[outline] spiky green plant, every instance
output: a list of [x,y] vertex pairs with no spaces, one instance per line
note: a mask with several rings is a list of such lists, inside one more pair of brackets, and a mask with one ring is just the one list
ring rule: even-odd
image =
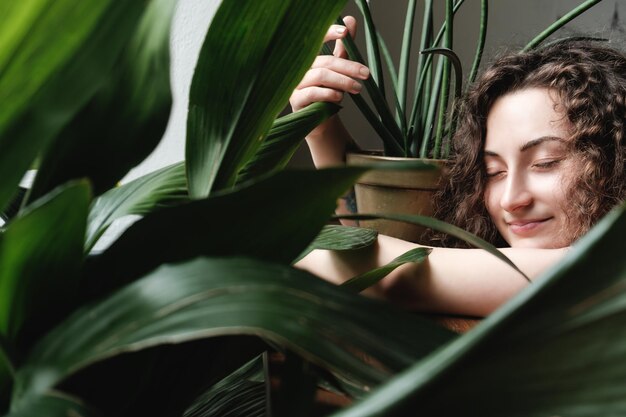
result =
[[[394,156],[447,159],[450,151],[450,141],[455,131],[454,103],[461,94],[464,80],[461,62],[453,49],[454,17],[463,4],[465,0],[445,0],[445,19],[436,35],[434,27],[434,0],[424,0],[419,46],[416,52],[412,46],[417,6],[417,0],[408,0],[399,65],[396,67],[381,33],[377,30],[368,0],[354,0],[363,16],[367,53],[367,62],[349,35],[344,41],[349,57],[354,60],[369,65],[371,77],[363,83],[374,109],[359,95],[351,95],[356,105],[382,141],[385,156]],[[529,42],[523,49],[534,48],[563,26],[602,0],[587,0],[556,21]],[[481,60],[487,32],[488,14],[488,0],[481,0],[481,13],[478,30],[479,34],[472,66],[465,84],[471,84],[475,79]],[[414,90],[409,95],[410,58],[418,54]],[[433,55],[442,55],[435,67],[433,63]],[[393,85],[389,89],[385,84],[385,73]],[[343,24],[342,18],[336,23]]]

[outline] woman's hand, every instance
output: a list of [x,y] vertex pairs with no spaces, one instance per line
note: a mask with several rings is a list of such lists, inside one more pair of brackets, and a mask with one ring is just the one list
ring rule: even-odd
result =
[[[315,102],[326,102],[341,103],[345,92],[359,93],[362,85],[356,80],[363,80],[369,78],[369,69],[364,65],[347,59],[347,53],[341,41],[349,32],[353,37],[356,32],[356,20],[348,15],[344,20],[347,27],[336,25],[332,25],[327,32],[324,42],[336,40],[333,56],[318,56],[310,69],[290,97],[290,103],[295,112]],[[344,164],[346,149],[356,147],[354,142],[337,116],[333,116],[318,126],[307,135],[306,139],[315,166],[319,168]]]
[[[366,66],[348,59],[347,53],[341,41],[337,41],[332,55],[318,56],[311,67],[293,93],[289,100],[294,112],[315,102],[332,102],[337,103],[341,102],[345,93],[358,94],[363,86],[356,80],[363,80],[369,78],[369,70]],[[356,33],[356,20],[349,15],[344,20],[348,28],[338,25],[332,25],[324,38],[324,42],[343,39],[349,32],[353,38]]]

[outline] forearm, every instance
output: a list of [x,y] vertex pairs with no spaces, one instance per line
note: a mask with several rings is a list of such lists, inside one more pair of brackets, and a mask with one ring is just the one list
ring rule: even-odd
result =
[[321,168],[344,165],[345,161],[346,151],[358,148],[355,143],[345,128],[338,116],[333,116],[325,123],[317,128],[306,137],[306,141],[316,168]]
[[[390,274],[375,287],[369,290],[368,295],[385,298],[394,303],[413,310],[475,316],[486,316],[522,289],[529,284],[520,274],[500,260],[482,250],[476,249],[460,249],[434,248],[427,261],[420,264],[407,264],[398,268]],[[388,263],[401,254],[419,245],[380,235],[378,243],[363,250],[347,252],[316,251],[297,265],[333,282],[339,284],[354,276]],[[536,277],[564,256],[567,249],[503,249],[504,253],[532,279]]]

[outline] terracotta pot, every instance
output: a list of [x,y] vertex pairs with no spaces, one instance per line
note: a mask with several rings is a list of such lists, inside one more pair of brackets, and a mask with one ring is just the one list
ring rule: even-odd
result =
[[[429,216],[433,214],[433,195],[439,186],[444,160],[427,160],[423,159],[390,157],[382,156],[380,152],[364,152],[347,154],[347,165],[372,165],[381,162],[417,160],[436,165],[439,169],[431,170],[372,170],[363,175],[355,185],[356,202],[358,213],[365,213],[415,214]],[[383,234],[418,243],[426,243],[423,236],[426,231],[423,227],[405,223],[380,219],[382,220],[361,221],[360,226],[373,229]]]

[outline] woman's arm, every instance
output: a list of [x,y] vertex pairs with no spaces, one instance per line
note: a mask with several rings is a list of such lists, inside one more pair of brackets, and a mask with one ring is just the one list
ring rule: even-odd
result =
[[[290,101],[293,111],[297,111],[315,102],[326,102],[341,103],[345,93],[358,94],[362,87],[359,81],[369,78],[369,69],[364,65],[349,60],[344,47],[340,40],[349,33],[354,36],[356,32],[356,20],[349,16],[344,19],[348,28],[338,25],[331,25],[323,41],[337,41],[332,55],[318,56],[310,69],[290,97]],[[345,162],[345,156],[346,150],[357,147],[337,115],[333,116],[329,120],[315,128],[306,138],[314,164],[318,168],[341,165]]]
[[[529,284],[517,271],[484,250],[472,249],[433,248],[427,260],[420,264],[407,264],[398,268],[366,293],[371,296],[383,298],[409,309],[422,311],[483,317],[489,314],[523,288]],[[355,251],[335,251],[315,250],[295,266],[309,271],[331,282],[339,284],[352,277],[388,263],[401,254],[420,245],[389,237],[380,235],[377,243],[367,248]],[[568,249],[542,249],[506,248],[501,251],[532,279],[536,277],[563,257]]]

